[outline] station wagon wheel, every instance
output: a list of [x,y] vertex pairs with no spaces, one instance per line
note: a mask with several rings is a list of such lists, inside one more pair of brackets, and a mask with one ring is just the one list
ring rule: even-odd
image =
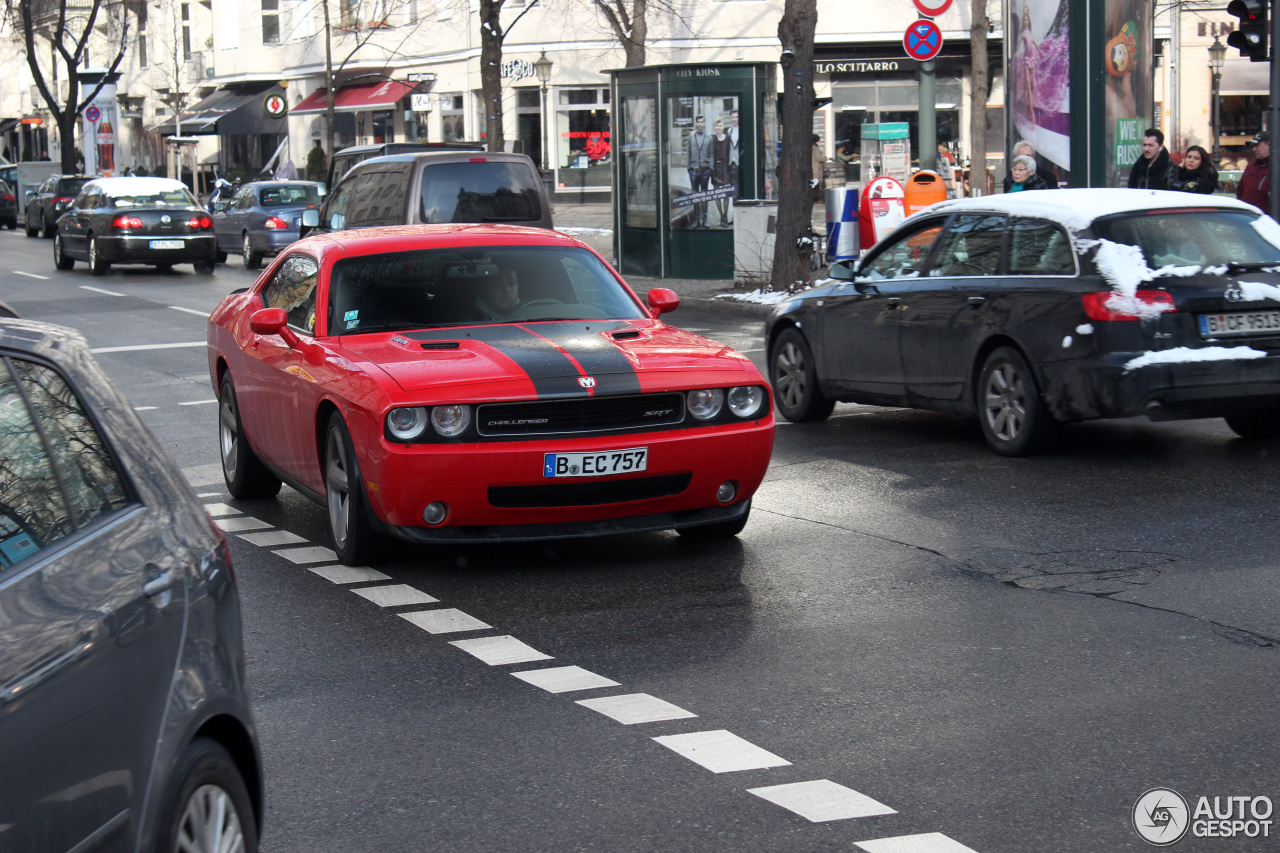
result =
[[255,270],[259,268],[262,256],[253,249],[251,239],[249,234],[246,231],[243,236],[242,254],[244,265],[246,269]]
[[65,254],[62,234],[55,233],[53,246],[53,250],[55,267],[60,270],[70,270],[74,265],[74,260]]
[[341,562],[347,565],[358,565],[370,562],[376,545],[376,534],[369,523],[363,485],[352,442],[342,417],[335,412],[331,415],[326,433],[324,464],[326,503],[335,553]]
[[252,450],[244,433],[232,379],[229,373],[223,378],[219,394],[219,443],[225,482],[231,495],[238,499],[271,498],[281,490],[281,480],[270,472]]
[[56,224],[44,219],[42,214],[41,221],[41,231],[40,236],[45,239],[48,239],[53,237],[56,231]]
[[222,746],[214,740],[201,737],[192,742],[180,759],[174,778],[174,790],[162,816],[159,850],[169,853],[256,853],[258,848],[257,825],[245,782],[232,758]]
[[992,352],[984,362],[977,387],[977,409],[982,430],[987,443],[1000,455],[1021,456],[1033,453],[1042,446],[1054,422],[1042,400],[1032,371],[1022,355],[1011,347],[1000,347]]
[[795,422],[824,420],[831,412],[835,404],[827,399],[819,387],[812,353],[804,336],[796,328],[787,328],[779,334],[773,346],[769,363],[771,378],[779,411],[789,420]]
[[1225,417],[1227,424],[1239,437],[1250,440],[1267,440],[1280,438],[1280,411],[1274,410],[1270,410]]
[[91,274],[97,276],[103,275],[110,269],[110,263],[105,261],[101,256],[99,250],[98,242],[95,236],[89,237],[88,254],[88,264]]

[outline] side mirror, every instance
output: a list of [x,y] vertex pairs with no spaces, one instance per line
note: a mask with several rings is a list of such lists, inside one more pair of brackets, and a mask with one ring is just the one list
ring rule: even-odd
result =
[[672,290],[665,288],[654,288],[647,293],[647,302],[652,314],[655,318],[665,313],[669,313],[677,309],[680,303],[680,296]]
[[263,308],[253,313],[250,318],[250,327],[253,332],[260,335],[280,335],[291,348],[297,346],[300,338],[287,326],[287,315],[283,308]]
[[302,225],[311,228],[319,226],[319,212],[315,207],[310,207],[302,212]]
[[213,212],[224,212],[227,208],[227,203],[220,201],[216,201],[213,206]]
[[856,262],[838,262],[830,265],[828,269],[829,276],[833,279],[839,280],[850,281],[855,278],[855,268]]
[[37,191],[28,188],[24,191],[24,195],[28,200],[35,195]]

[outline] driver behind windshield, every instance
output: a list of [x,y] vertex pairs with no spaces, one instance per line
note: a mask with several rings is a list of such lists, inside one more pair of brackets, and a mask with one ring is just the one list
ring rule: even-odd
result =
[[512,270],[499,268],[496,273],[484,277],[475,300],[475,306],[484,318],[491,320],[506,320],[521,303],[517,276]]

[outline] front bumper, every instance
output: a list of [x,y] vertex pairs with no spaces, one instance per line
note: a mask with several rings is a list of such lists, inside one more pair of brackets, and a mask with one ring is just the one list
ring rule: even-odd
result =
[[[664,529],[708,523],[734,518],[733,507],[747,504],[765,476],[773,446],[774,420],[770,417],[737,425],[597,437],[570,436],[545,440],[451,444],[400,445],[379,441],[379,458],[362,461],[362,473],[375,517],[392,532],[407,539],[462,541],[557,538]],[[545,454],[612,451],[648,447],[646,471],[634,474],[602,477],[548,478],[543,474]],[[422,519],[423,509],[435,500],[447,503],[450,511],[443,524],[429,528]],[[736,492],[727,504],[716,501],[717,488],[728,480],[736,484]],[[582,485],[591,502],[584,504],[563,496]],[[679,489],[656,487],[654,497],[643,496],[648,483],[667,486],[678,481]],[[514,493],[521,496],[517,506],[505,498]],[[617,500],[609,496],[615,483]]]
[[[175,235],[171,237],[152,235],[98,236],[99,253],[104,260],[115,263],[174,263],[212,261],[215,253],[214,234]],[[182,239],[185,246],[181,249],[152,249],[149,244],[154,240],[175,240]]]
[[1110,353],[1096,359],[1060,361],[1042,364],[1038,370],[1048,406],[1055,417],[1064,421],[1146,415],[1156,421],[1225,416],[1280,407],[1280,352],[1263,358],[1157,364],[1129,369],[1124,366],[1144,352]]

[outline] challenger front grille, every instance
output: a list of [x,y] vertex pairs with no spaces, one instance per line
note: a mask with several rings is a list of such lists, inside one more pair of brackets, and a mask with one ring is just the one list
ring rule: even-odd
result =
[[477,428],[481,436],[487,437],[551,435],[593,433],[644,429],[680,424],[685,417],[684,395],[679,393],[657,394],[514,403],[497,403],[480,405],[477,410]]
[[678,495],[689,487],[692,475],[686,473],[596,482],[578,482],[528,486],[489,487],[488,496],[490,505],[501,508],[541,508],[587,506],[618,503]]

